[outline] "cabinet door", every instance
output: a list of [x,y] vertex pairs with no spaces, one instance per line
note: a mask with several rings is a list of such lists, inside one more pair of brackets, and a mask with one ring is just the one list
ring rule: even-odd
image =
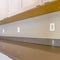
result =
[[8,17],[10,16],[14,16],[13,15],[17,14],[21,7],[21,2],[20,1],[22,0],[9,0],[8,4],[9,2],[9,10],[8,14],[9,12]]
[[8,8],[8,0],[0,0],[0,20],[1,20],[7,17],[8,11],[7,6]]
[[37,1],[38,0],[21,0],[21,12],[23,12],[31,9],[35,7],[36,7]]
[[12,16],[25,11],[32,8],[34,5],[35,7],[35,5],[37,2],[37,0],[8,0],[9,2],[8,1],[9,6],[8,17]]
[[33,5],[37,3],[38,0],[22,0],[22,4],[23,2],[22,7],[28,7]]

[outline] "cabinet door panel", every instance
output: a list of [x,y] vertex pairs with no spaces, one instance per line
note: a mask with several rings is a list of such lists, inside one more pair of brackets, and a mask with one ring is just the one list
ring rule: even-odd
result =
[[22,7],[28,7],[32,5],[36,4],[37,0],[22,0]]
[[22,0],[9,0],[9,15],[7,16],[12,16],[16,14],[17,14],[21,7],[21,2],[20,1]]
[[7,17],[8,11],[7,7],[8,9],[8,0],[0,0],[0,20],[1,20]]
[[38,0],[21,0],[21,6],[20,13],[24,12],[25,11],[29,10],[35,7],[36,7]]

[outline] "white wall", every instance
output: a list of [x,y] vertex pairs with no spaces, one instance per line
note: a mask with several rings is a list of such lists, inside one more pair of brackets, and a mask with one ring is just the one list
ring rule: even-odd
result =
[[[4,36],[13,36],[26,37],[33,37],[38,38],[47,37],[48,35],[48,27],[49,29],[48,24],[48,19],[47,15],[45,16],[41,16],[40,18],[40,16],[28,19],[20,21],[19,21],[12,23],[4,25],[1,25],[0,28],[0,37],[1,35]],[[17,27],[20,27],[21,31],[19,34],[17,31]],[[4,28],[5,30],[5,32],[3,34],[2,31]]]
[[54,32],[50,32],[50,34],[49,38],[53,38],[57,39],[55,38],[60,39],[60,11],[59,12],[51,13],[53,14],[47,16],[51,16],[49,18],[50,23],[55,23],[55,25],[56,27],[55,26],[56,30]]
[[[23,21],[18,21],[13,23],[2,25],[0,25],[0,36],[12,36],[21,37],[25,37],[38,38],[56,38],[56,39],[60,38],[60,10],[59,12],[55,12],[50,14],[40,16],[28,19],[22,20]],[[50,22],[51,23],[55,23],[56,25],[56,30],[54,32],[50,32],[49,27]],[[18,34],[17,30],[17,27],[20,27],[20,31]],[[2,31],[4,28],[5,32],[3,34]]]

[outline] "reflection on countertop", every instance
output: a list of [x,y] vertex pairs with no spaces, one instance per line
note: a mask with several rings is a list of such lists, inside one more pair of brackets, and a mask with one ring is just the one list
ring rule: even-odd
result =
[[27,43],[22,42],[18,41],[6,40],[0,40],[0,51],[3,52],[3,53],[8,55],[9,56],[16,58],[16,60],[60,60],[60,48],[58,47],[47,46],[35,44]]

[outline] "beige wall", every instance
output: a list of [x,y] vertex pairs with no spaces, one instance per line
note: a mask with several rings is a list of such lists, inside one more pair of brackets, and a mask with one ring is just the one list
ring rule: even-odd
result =
[[50,16],[49,19],[50,23],[55,23],[56,29],[54,32],[50,32],[50,34],[49,38],[53,38],[57,39],[55,38],[60,39],[60,10],[59,12],[52,13],[52,14],[48,16]]
[[[59,23],[60,19],[60,11],[58,12],[57,12],[45,15],[32,18],[20,21],[15,22],[13,23],[2,25],[0,27],[0,36],[13,36],[22,37],[26,37],[39,38],[60,38],[59,34],[60,35],[59,31],[60,32],[59,26],[60,22]],[[56,25],[56,31],[52,32],[49,31],[49,24],[51,23],[55,23]],[[21,31],[21,32],[18,33],[17,31],[17,27],[20,27]],[[5,31],[3,34],[2,31],[3,27],[5,30]]]

